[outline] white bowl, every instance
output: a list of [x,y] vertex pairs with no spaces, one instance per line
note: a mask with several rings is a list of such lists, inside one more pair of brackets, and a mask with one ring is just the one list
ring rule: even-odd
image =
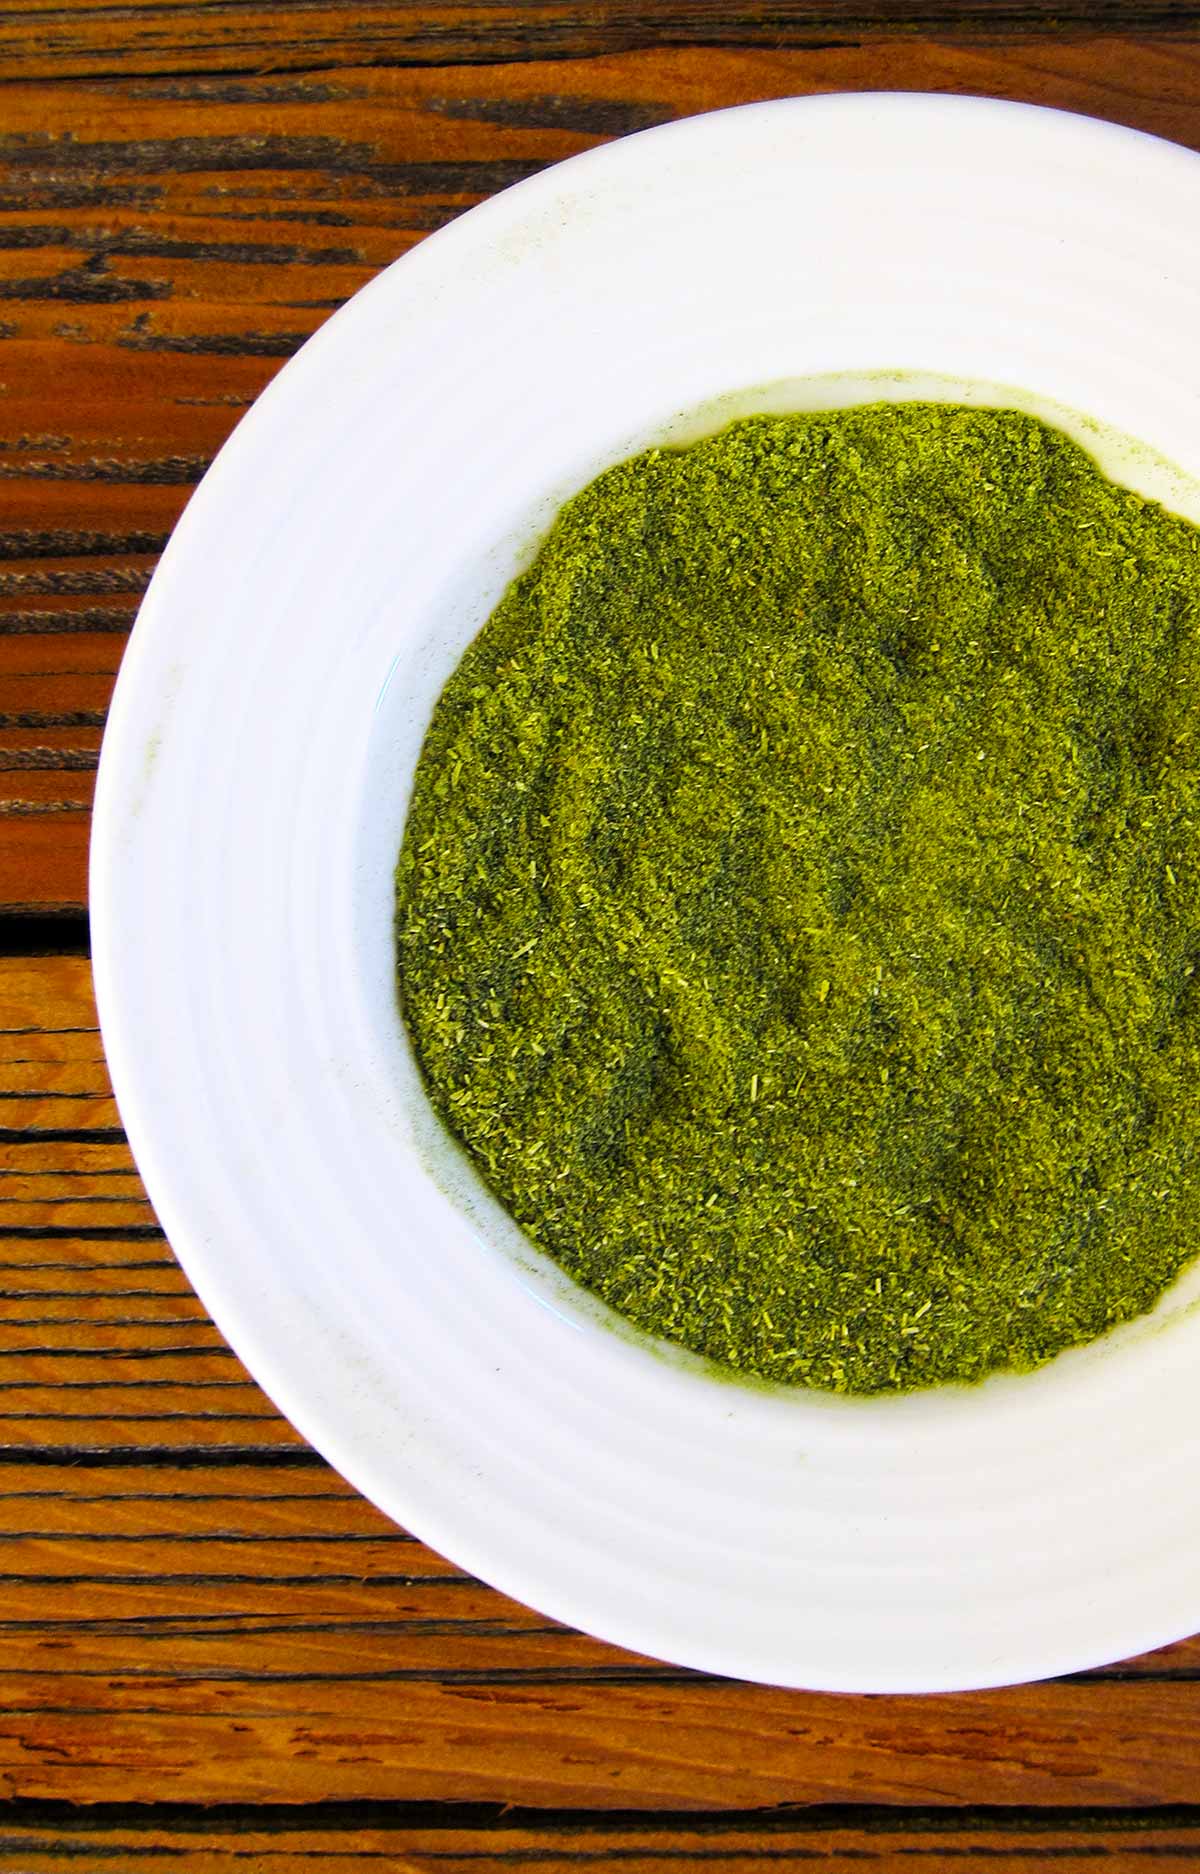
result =
[[[728,1385],[605,1325],[583,1296],[524,1247],[428,1116],[398,1019],[392,976],[391,877],[419,740],[438,687],[565,495],[652,436],[679,436],[745,409],[929,390],[1070,407],[1099,421],[1092,435],[1131,478],[1200,513],[1200,159],[1168,144],[1079,117],[975,100],[880,94],[779,102],[689,120],[580,156],[478,207],[376,279],[304,346],[239,427],[185,513],[145,601],[117,687],[100,771],[92,855],[93,943],[99,1007],[116,1093],[149,1194],[192,1280],[238,1353],[297,1428],[370,1498],[460,1565],[561,1620],[667,1660],[773,1683],[868,1691],[979,1686],[1076,1669],[1157,1645],[1200,1627],[1200,1278],[1187,1278],[1149,1319],[1028,1377],[875,1402]],[[1150,446],[1122,456],[1113,429]]]

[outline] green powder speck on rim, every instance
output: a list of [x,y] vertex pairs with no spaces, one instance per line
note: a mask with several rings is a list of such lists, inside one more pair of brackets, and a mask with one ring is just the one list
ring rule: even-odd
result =
[[398,974],[403,1012],[433,1106],[529,1239],[636,1326],[744,1373],[847,1392],[900,1390],[1033,1366],[1150,1308],[1200,1244],[1200,531],[1112,482],[1065,435],[1015,411],[905,403],[744,422],[685,450],[652,450],[603,474],[565,507],[531,569],[515,581],[445,686],[423,745],[397,873]]

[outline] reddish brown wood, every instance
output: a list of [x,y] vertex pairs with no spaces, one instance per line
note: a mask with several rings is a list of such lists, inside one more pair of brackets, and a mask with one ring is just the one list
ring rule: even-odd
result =
[[[152,1224],[108,1099],[86,961],[52,957],[0,960],[0,1085],[26,1117],[0,1144],[0,1775],[29,1799],[100,1802],[313,1800],[503,1801],[576,1810],[735,1810],[789,1803],[1000,1805],[1129,1809],[1190,1801],[1198,1768],[1196,1728],[1200,1640],[1078,1682],[934,1700],[834,1699],[717,1682],[617,1651],[506,1600],[409,1538],[307,1454],[225,1347]],[[734,1864],[761,1846],[753,1831],[726,1843]],[[660,1844],[685,1854],[689,1829],[674,1822]],[[136,1205],[142,1233],[123,1231],[126,1205]],[[15,1221],[32,1215],[47,1234],[21,1234]],[[983,1856],[987,1833],[962,1851]]]
[[[488,191],[618,132],[721,105],[795,93],[880,86],[1013,96],[1097,113],[1194,144],[1200,143],[1200,46],[1194,38],[1142,41],[1038,35],[1021,40],[881,38],[876,26],[852,42],[777,49],[779,39],[819,37],[814,8],[783,8],[777,30],[748,10],[737,30],[756,50],[656,46],[633,9],[551,7],[451,9],[305,8],[306,28],[334,38],[338,69],[312,79],[263,70],[266,40],[290,62],[295,29],[278,10],[169,8],[146,2],[121,29],[106,6],[11,10],[0,22],[15,50],[6,75],[43,69],[54,77],[4,86],[0,139],[0,881],[0,907],[81,907],[86,900],[86,788],[120,648],[156,558],[190,490],[238,417],[292,349],[372,273]],[[363,69],[349,55],[405,34],[479,33],[486,19],[492,54],[522,29],[532,45],[566,46],[567,61]],[[132,43],[153,62],[194,44],[198,19],[213,58],[237,38],[254,77],[59,79]],[[699,9],[658,8],[663,32],[699,26]],[[644,49],[596,58],[575,53],[625,41],[631,33]],[[982,12],[950,7],[944,19],[980,29]]]
[[950,1828],[924,1815],[910,1825],[891,1816],[866,1826],[838,1817],[808,1822],[799,1811],[762,1821],[749,1817],[702,1828],[686,1820],[576,1821],[509,1811],[487,1820],[449,1815],[408,1825],[371,1809],[359,1825],[354,1819],[289,1817],[246,1828],[242,1814],[165,1812],[160,1823],[141,1828],[106,1813],[69,1812],[61,1826],[27,1828],[13,1849],[0,1844],[0,1868],[22,1874],[60,1874],[64,1851],[106,1867],[116,1855],[123,1874],[159,1874],[165,1862],[180,1874],[232,1874],[249,1864],[264,1874],[310,1874],[314,1866],[344,1866],[346,1857],[405,1874],[506,1874],[514,1868],[545,1874],[578,1874],[580,1867],[615,1874],[663,1874],[663,1870],[702,1868],[714,1874],[763,1874],[764,1869],[844,1874],[903,1868],[918,1874],[941,1874],[948,1868],[978,1874],[1001,1867],[1009,1874],[1042,1874],[1065,1865],[1084,1874],[1143,1874],[1147,1866],[1195,1867],[1200,1851],[1192,1827],[1167,1819],[1051,1827],[1019,1822]]
[[[929,1701],[834,1699],[712,1682],[616,1651],[503,1599],[394,1528],[305,1449],[223,1344],[170,1254],[133,1170],[107,1080],[84,958],[0,956],[0,1870],[260,1867],[574,1868],[943,1866],[1137,1868],[1200,1862],[1200,1640],[1070,1683]],[[85,896],[88,816],[104,711],[140,594],[192,486],[239,416],[305,335],[378,268],[492,189],[608,136],[685,113],[763,97],[876,86],[1004,95],[1093,112],[1200,147],[1200,14],[1193,6],[1118,0],[905,6],[656,4],[407,6],[180,7],[163,0],[22,0],[0,10],[0,938],[76,943]]]
[[568,61],[662,45],[724,47],[821,47],[832,38],[858,40],[900,33],[991,38],[1023,32],[1057,36],[1107,28],[1144,36],[1182,34],[1196,30],[1198,9],[1187,0],[776,0],[768,9],[750,0],[716,7],[703,0],[610,0],[601,8],[582,0],[474,0],[473,4],[390,7],[363,0],[302,0],[283,11],[262,3],[242,5],[233,16],[213,8],[199,12],[161,0],[137,0],[117,8],[108,0],[19,0],[5,9],[0,51],[15,75],[57,76],[191,73],[337,69],[351,64],[487,65],[545,59]]

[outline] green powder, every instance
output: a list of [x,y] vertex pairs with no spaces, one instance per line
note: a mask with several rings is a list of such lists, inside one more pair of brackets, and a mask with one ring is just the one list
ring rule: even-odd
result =
[[397,875],[398,969],[403,1011],[434,1108],[531,1241],[637,1326],[732,1368],[781,1381],[866,1393],[1027,1369],[1148,1309],[1200,1245],[1200,532],[1112,482],[1066,436],[1016,412],[909,403],[744,422],[687,450],[652,450],[607,472],[566,506],[531,569],[514,583],[445,686],[424,744]]

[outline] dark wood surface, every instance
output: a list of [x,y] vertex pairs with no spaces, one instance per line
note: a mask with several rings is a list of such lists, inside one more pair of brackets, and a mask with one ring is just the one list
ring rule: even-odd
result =
[[931,1700],[837,1699],[731,1684],[637,1659],[557,1626],[465,1577],[367,1506],[299,1442],[224,1346],[175,1265],[136,1176],[105,1074],[87,964],[86,853],[91,792],[106,703],[141,591],[196,478],[283,358],[373,272],[484,195],[596,141],[696,110],[790,93],[878,87],[988,93],[1084,110],[1200,146],[1200,5],[1115,0],[886,4],[420,4],[31,4],[0,6],[0,1690],[0,1870],[307,1869],[375,1866],[446,1870],[707,1867],[1135,1868],[1200,1863],[1200,1640],[1108,1670],[1038,1687]]

